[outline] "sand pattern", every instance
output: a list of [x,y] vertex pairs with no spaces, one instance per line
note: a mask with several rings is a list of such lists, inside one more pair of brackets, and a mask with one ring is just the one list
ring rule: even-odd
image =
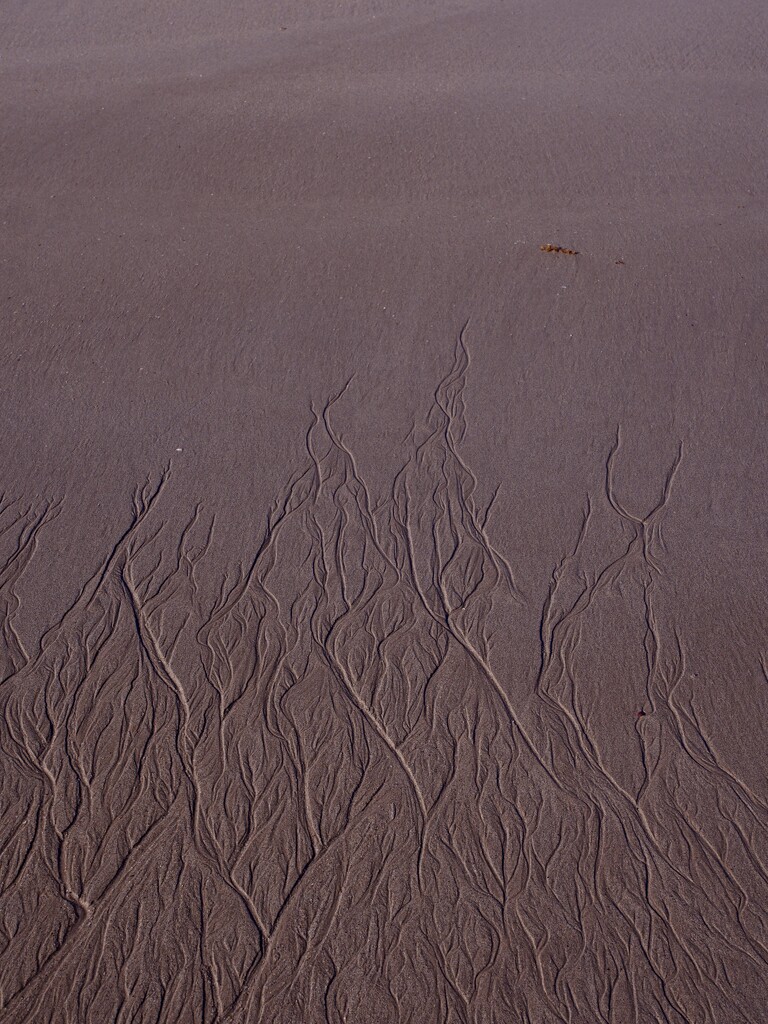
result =
[[[213,606],[200,596],[215,522],[200,504],[180,537],[172,535],[162,509],[173,475],[166,471],[137,489],[128,525],[74,603],[30,657],[14,627],[18,583],[59,508],[3,504],[0,778],[0,1021],[18,1023],[295,1024],[299,1022],[489,1024],[755,1023],[754,1006],[768,1004],[768,805],[726,763],[697,718],[683,636],[665,604],[665,519],[685,452],[658,472],[658,503],[649,510],[629,507],[616,485],[623,435],[606,454],[604,489],[573,510],[573,544],[554,568],[540,619],[540,661],[531,670],[526,701],[512,696],[507,637],[530,598],[516,585],[515,552],[491,541],[493,508],[478,500],[478,483],[462,452],[469,353],[463,332],[426,422],[414,426],[386,501],[376,502],[334,421],[335,395],[314,412],[306,433],[304,465],[275,500],[251,561],[225,576]],[[643,770],[636,780],[617,770],[600,732],[595,657],[614,642],[605,620],[634,631],[646,694],[631,723]],[[617,518],[625,540],[596,557],[588,541],[598,505]]]

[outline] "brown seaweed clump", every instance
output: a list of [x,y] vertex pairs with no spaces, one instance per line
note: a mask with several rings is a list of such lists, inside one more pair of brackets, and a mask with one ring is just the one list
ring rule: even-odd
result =
[[540,246],[541,251],[558,253],[570,255],[579,255],[578,251],[571,249],[548,243]]

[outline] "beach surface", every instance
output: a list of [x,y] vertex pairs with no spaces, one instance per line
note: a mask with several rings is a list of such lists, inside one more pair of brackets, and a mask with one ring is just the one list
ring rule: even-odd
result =
[[0,522],[0,1024],[409,1024],[758,1024],[768,1003],[768,572],[766,370],[768,12],[758,0],[451,2],[386,1],[147,4],[9,2],[0,13],[0,268],[0,434],[3,440]]

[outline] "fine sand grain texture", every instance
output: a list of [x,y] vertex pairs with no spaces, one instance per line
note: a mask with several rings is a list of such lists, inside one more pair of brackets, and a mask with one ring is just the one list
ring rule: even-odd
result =
[[762,0],[498,0],[266,0],[260,3],[10,0],[0,9],[0,354],[0,614],[0,1024],[763,1024],[768,1004],[768,469],[766,462],[768,219],[768,9]]

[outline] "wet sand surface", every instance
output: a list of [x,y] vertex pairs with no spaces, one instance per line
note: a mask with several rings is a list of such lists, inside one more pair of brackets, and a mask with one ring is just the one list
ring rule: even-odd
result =
[[0,516],[0,1022],[55,1024],[304,1024],[567,1024],[758,1024],[768,1003],[768,817],[765,461],[768,15],[760,2],[336,3],[197,4],[13,3],[2,10],[2,501]]

